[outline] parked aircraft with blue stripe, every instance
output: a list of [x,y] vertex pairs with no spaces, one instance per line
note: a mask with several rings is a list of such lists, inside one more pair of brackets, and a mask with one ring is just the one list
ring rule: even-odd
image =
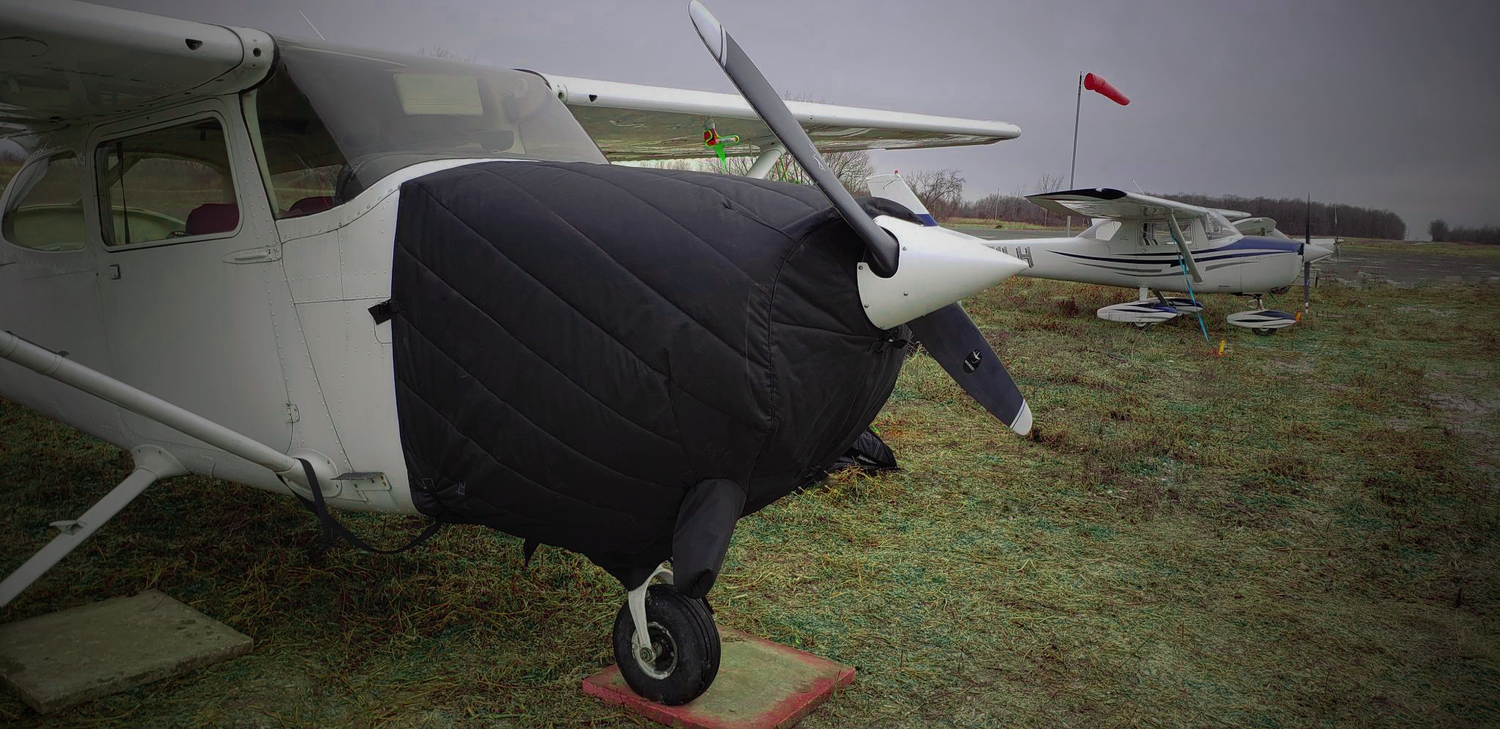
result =
[[[1201,311],[1197,296],[1208,292],[1255,296],[1255,309],[1229,314],[1228,323],[1266,334],[1297,322],[1295,315],[1264,308],[1262,295],[1291,286],[1307,265],[1333,252],[1321,246],[1292,240],[1277,230],[1273,220],[1107,188],[1054,192],[1028,196],[1033,203],[1058,213],[1092,219],[1095,223],[1076,236],[1009,241],[983,240],[984,244],[1025,261],[1029,266],[1018,275],[1137,289],[1140,300],[1101,308],[1096,315],[1106,320],[1126,322],[1144,328],[1184,313]],[[928,226],[937,223],[898,174],[872,176],[870,194],[896,201],[913,210]],[[952,230],[953,235],[972,237]]]

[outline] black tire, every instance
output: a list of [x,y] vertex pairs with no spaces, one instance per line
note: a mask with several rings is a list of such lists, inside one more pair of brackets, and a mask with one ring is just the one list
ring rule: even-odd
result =
[[1275,330],[1271,328],[1255,328],[1253,330],[1256,335],[1261,336],[1269,336],[1274,334]]
[[697,698],[712,685],[720,666],[720,638],[708,605],[703,599],[686,598],[669,585],[654,585],[648,589],[645,604],[648,627],[657,655],[651,667],[644,664],[633,649],[634,626],[627,603],[618,612],[613,631],[613,644],[616,661],[628,685],[643,698],[669,706],[685,704]]

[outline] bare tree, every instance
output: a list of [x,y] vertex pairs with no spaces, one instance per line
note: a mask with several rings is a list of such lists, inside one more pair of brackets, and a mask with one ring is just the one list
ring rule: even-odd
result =
[[962,193],[965,180],[957,169],[944,169],[942,170],[922,170],[903,173],[903,178],[922,203],[935,218],[944,219],[955,216],[963,203]]
[[[1057,174],[1045,173],[1038,180],[1036,184],[1038,193],[1043,193],[1057,191],[1063,189],[1064,177],[1059,173]],[[1042,208],[1042,224],[1044,227],[1050,224],[1050,212]]]
[[1441,223],[1441,230],[1433,232],[1433,241],[1464,242],[1491,245],[1500,245],[1500,226],[1489,225],[1474,227],[1454,226],[1450,227],[1441,219],[1433,221],[1434,225]]
[[[874,171],[867,150],[841,152],[826,152],[822,154],[826,166],[852,194],[862,194],[868,190],[868,179]],[[814,181],[796,161],[788,155],[783,155],[773,167],[766,179],[798,184],[811,185]],[[746,173],[753,162],[751,158],[745,157],[743,165]]]

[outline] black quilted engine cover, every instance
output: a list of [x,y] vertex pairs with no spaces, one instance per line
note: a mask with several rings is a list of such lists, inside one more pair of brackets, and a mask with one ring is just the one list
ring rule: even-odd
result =
[[[583,554],[631,586],[669,555],[684,494],[705,479],[726,479],[745,488],[747,514],[802,486],[854,442],[889,396],[904,355],[904,332],[879,331],[863,316],[854,274],[863,246],[815,188],[696,173],[586,164],[502,162],[459,167],[412,180],[402,185],[393,268],[395,381],[402,444],[416,502],[421,511],[447,521],[481,524]],[[868,200],[870,210],[911,219],[910,212],[886,201]]]

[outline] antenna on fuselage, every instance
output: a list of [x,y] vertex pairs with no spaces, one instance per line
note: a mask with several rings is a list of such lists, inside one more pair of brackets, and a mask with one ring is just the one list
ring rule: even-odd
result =
[[299,14],[318,37],[322,41],[326,42],[326,38],[322,34],[303,11],[299,10]]

